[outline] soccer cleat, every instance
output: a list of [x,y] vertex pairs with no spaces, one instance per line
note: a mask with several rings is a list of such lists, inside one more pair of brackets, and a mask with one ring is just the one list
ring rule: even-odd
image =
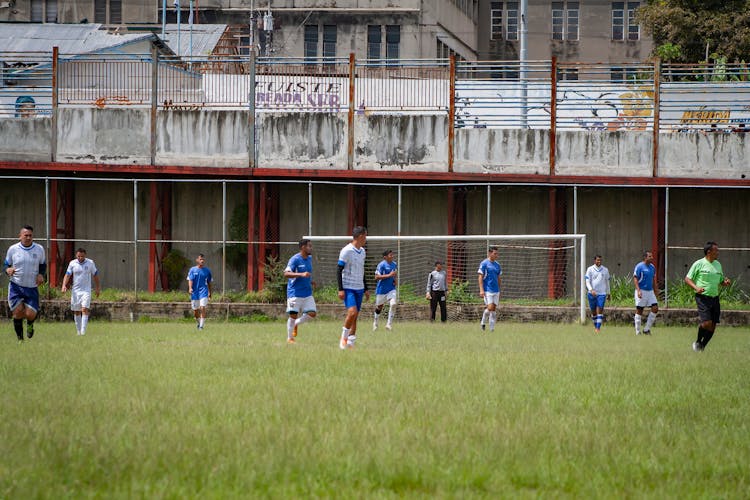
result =
[[288,344],[295,344],[296,342],[294,338],[288,338],[287,341]]
[[386,327],[386,330],[390,331],[392,330],[392,326],[389,322],[389,324],[386,324],[385,329]]
[[697,342],[693,342],[692,347],[694,352],[699,352],[703,351],[703,346],[699,343],[696,341]]
[[636,330],[635,334],[636,336],[641,335],[641,332],[638,330]]
[[352,349],[354,348],[354,344],[356,340],[356,336],[354,335],[349,335],[347,341],[347,347],[348,349]]
[[203,329],[203,328],[202,326],[198,326],[197,330],[198,329],[200,331],[204,330]]
[[298,325],[295,323],[293,328],[292,335],[294,337],[296,337],[298,333]]
[[347,349],[348,336],[346,333],[342,333],[340,340],[339,346],[341,350],[343,350]]
[[481,330],[483,330],[484,331],[486,327],[485,324],[480,324],[481,328]]
[[376,331],[378,327],[378,325],[377,321],[374,321],[373,324],[373,331]]
[[645,335],[651,335],[651,331],[647,329],[648,330],[644,330],[643,333]]
[[28,339],[31,339],[33,337],[34,333],[34,328],[33,323],[28,323],[27,326],[27,335]]

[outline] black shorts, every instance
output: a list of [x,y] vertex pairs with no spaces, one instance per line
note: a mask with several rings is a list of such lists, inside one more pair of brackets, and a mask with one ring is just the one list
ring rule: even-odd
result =
[[718,296],[713,297],[700,294],[696,294],[695,298],[697,306],[699,318],[701,322],[710,321],[718,325],[720,318],[720,302]]

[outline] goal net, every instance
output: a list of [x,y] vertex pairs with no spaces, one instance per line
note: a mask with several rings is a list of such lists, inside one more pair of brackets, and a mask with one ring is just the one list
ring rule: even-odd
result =
[[[402,319],[425,319],[430,315],[425,296],[428,276],[435,266],[436,261],[442,262],[447,278],[447,296],[449,320],[473,319],[483,309],[478,284],[478,267],[487,256],[489,246],[496,246],[499,251],[498,261],[502,267],[501,302],[522,305],[578,306],[581,321],[585,321],[583,275],[585,271],[585,235],[556,234],[550,235],[392,236],[368,236],[366,247],[367,254],[365,272],[371,295],[375,293],[375,269],[382,259],[384,250],[392,250],[398,267],[397,275],[399,304],[398,316]],[[337,289],[336,275],[339,252],[352,238],[347,236],[313,236],[304,236],[313,242],[314,279],[322,294]]]

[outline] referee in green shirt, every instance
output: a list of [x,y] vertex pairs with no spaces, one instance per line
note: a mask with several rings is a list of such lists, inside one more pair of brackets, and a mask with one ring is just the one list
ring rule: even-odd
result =
[[713,335],[716,327],[720,320],[719,286],[729,286],[730,280],[725,277],[721,265],[717,259],[719,252],[717,242],[709,241],[704,246],[704,253],[705,257],[693,263],[685,278],[685,282],[694,290],[700,323],[696,342],[692,346],[694,351],[698,352],[703,351]]

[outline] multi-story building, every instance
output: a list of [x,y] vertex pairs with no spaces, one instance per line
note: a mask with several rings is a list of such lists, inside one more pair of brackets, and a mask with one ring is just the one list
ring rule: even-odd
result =
[[[554,56],[561,62],[608,62],[612,63],[644,61],[649,55],[654,45],[637,21],[635,14],[642,1],[581,0],[573,1],[528,0],[527,17],[527,59],[532,60],[547,60]],[[519,58],[519,51],[521,22],[519,1],[480,0],[479,5],[480,12],[478,26],[478,59],[514,60]]]

